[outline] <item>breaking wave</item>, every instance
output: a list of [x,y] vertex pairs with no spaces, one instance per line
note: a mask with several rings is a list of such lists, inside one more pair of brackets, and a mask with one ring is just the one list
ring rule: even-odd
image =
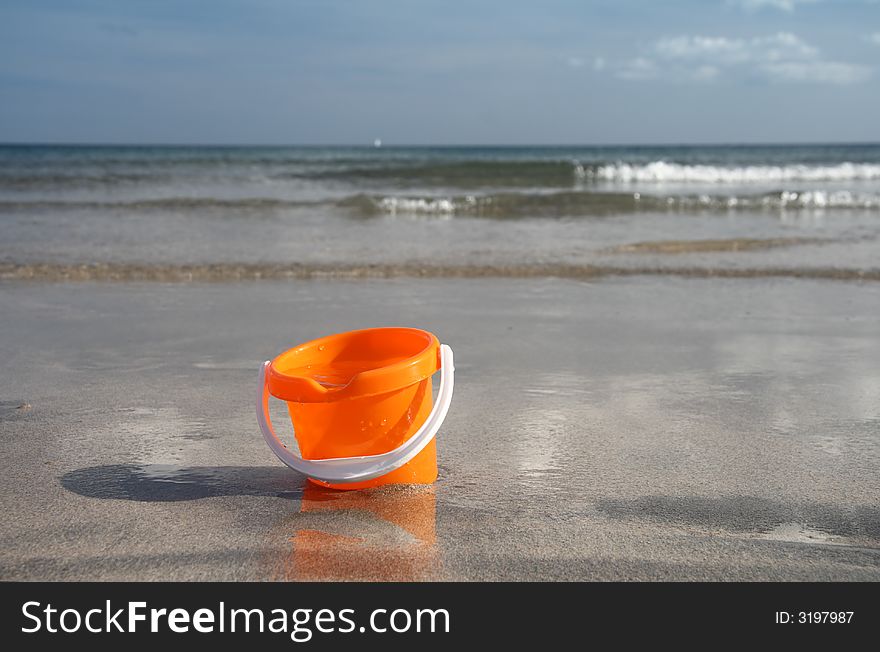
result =
[[711,211],[817,209],[830,208],[880,210],[880,194],[845,191],[801,191],[785,190],[770,193],[747,195],[684,195],[666,196],[637,193],[608,193],[577,191],[538,193],[501,193],[482,195],[465,195],[448,197],[430,196],[385,196],[357,195],[338,202],[342,206],[366,214],[495,217],[537,217],[598,216],[636,212],[665,211]]
[[880,179],[880,164],[847,162],[831,165],[757,165],[741,166],[689,165],[658,160],[645,164],[635,164],[620,162],[608,165],[585,166],[577,165],[574,174],[583,179],[626,183],[635,182],[646,183],[685,182],[737,184],[772,183],[798,181],[867,181]]

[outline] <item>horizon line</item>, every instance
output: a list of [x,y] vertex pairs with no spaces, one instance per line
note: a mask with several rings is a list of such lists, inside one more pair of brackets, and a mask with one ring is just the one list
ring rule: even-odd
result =
[[805,147],[816,146],[880,146],[880,140],[848,141],[756,141],[718,142],[638,142],[626,143],[616,142],[594,143],[509,143],[503,144],[481,143],[383,143],[379,146],[368,142],[362,143],[251,143],[243,142],[215,143],[193,142],[133,142],[43,141],[0,141],[0,147],[125,147],[151,147],[164,148],[187,147],[222,148],[356,148],[373,149],[436,148],[440,149],[473,148],[495,148],[499,149],[528,148],[612,148],[635,147],[730,147],[775,146]]

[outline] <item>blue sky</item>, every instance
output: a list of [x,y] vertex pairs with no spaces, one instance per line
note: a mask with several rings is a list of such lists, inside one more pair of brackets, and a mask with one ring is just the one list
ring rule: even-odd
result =
[[880,141],[880,2],[876,0],[627,0],[518,2],[514,0],[431,1],[415,0],[253,0],[245,1],[5,0],[0,7],[0,142],[359,144],[381,138],[386,144],[670,143]]

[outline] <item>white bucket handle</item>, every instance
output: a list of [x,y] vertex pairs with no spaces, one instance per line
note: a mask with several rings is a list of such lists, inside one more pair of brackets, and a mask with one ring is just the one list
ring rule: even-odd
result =
[[431,412],[423,424],[414,435],[398,447],[385,453],[375,455],[307,460],[288,449],[277,436],[270,421],[268,406],[269,396],[267,373],[270,361],[263,362],[259,371],[256,405],[257,420],[265,440],[274,454],[287,466],[312,478],[332,483],[353,483],[377,478],[401,467],[417,456],[434,437],[443,423],[451,403],[454,383],[453,349],[446,345],[440,345],[441,369],[440,385],[437,400]]

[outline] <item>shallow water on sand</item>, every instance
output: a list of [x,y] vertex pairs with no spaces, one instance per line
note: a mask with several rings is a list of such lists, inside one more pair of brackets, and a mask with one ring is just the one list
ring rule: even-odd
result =
[[[0,527],[0,578],[15,579],[879,579],[880,521],[877,506],[880,465],[880,344],[876,335],[880,284],[781,279],[689,279],[642,277],[580,282],[556,279],[450,279],[257,282],[214,284],[3,283],[0,295],[0,350],[6,365],[0,380],[0,453],[6,517]],[[456,349],[456,394],[438,440],[440,476],[434,487],[350,493],[321,491],[276,461],[260,436],[252,410],[258,363],[317,335],[392,322],[426,327]]]

